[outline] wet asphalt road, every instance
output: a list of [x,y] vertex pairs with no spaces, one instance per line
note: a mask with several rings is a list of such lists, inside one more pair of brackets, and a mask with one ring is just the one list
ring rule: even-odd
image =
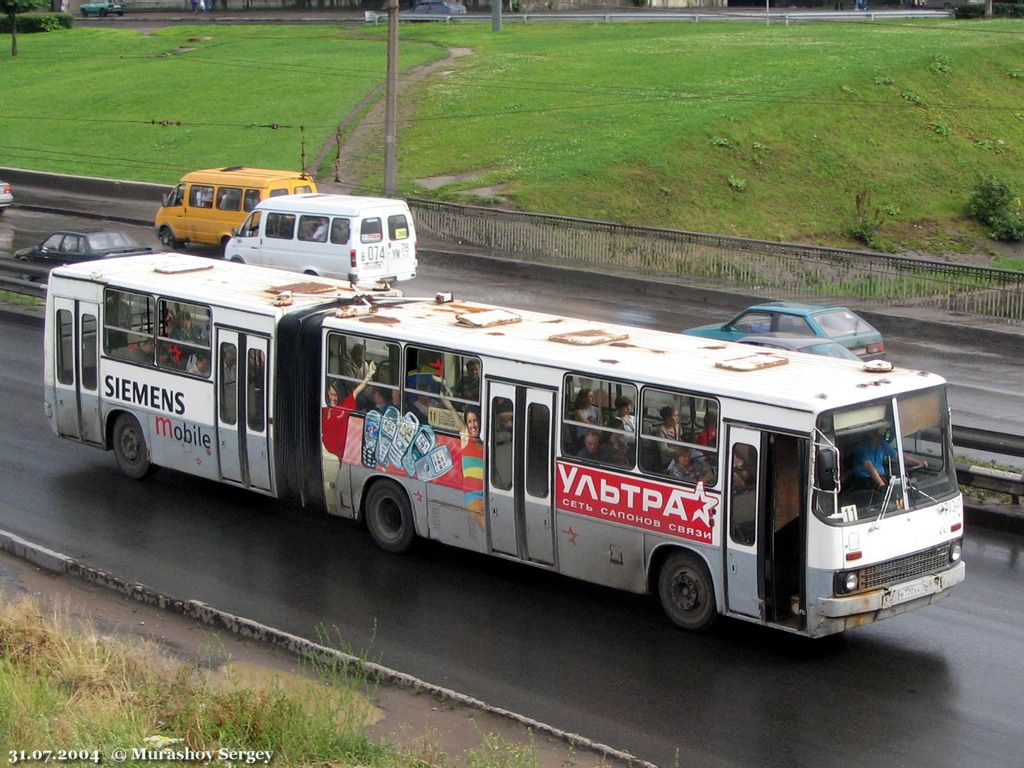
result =
[[[423,542],[409,557],[393,557],[376,549],[365,532],[348,523],[297,510],[260,497],[166,471],[141,484],[120,476],[111,455],[58,440],[49,431],[41,410],[41,328],[0,317],[0,381],[6,412],[0,432],[0,527],[130,580],[137,580],[173,596],[197,599],[301,635],[327,640],[412,674],[616,746],[662,766],[1024,766],[1024,599],[1021,537],[977,529],[969,530],[965,550],[969,579],[944,603],[837,638],[813,642],[726,621],[709,637],[677,632],[647,600]],[[459,295],[547,309],[554,300],[563,312],[659,325],[696,321],[686,308],[577,291],[464,269],[458,274]],[[974,387],[985,392],[997,421],[1021,419],[1021,409],[1002,392],[1001,372],[1020,377],[1019,368],[995,350],[956,350],[940,343],[892,339],[892,358],[919,357],[949,377],[941,363],[964,359],[963,408],[978,402]],[[0,223],[0,251],[60,224],[42,214],[11,210]],[[425,266],[409,294],[449,287],[452,277]]]

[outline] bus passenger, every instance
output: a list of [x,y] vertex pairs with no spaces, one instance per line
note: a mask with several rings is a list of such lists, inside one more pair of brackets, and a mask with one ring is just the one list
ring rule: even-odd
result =
[[636,429],[635,422],[635,418],[633,414],[633,402],[631,398],[627,396],[621,395],[614,400],[615,411],[608,421],[606,426],[610,427],[630,433],[635,433]]
[[349,378],[360,380],[366,376],[370,364],[365,358],[365,347],[361,344],[354,344],[351,349],[348,356],[343,359],[343,375]]
[[717,409],[708,405],[704,418],[704,429],[696,435],[696,442],[702,445],[715,447],[717,445],[718,429],[718,416]]
[[584,459],[594,461],[606,462],[610,460],[606,447],[601,444],[601,434],[596,430],[591,430],[585,434],[582,442],[582,446],[576,456],[576,458]]
[[359,383],[345,398],[341,400],[341,392],[337,382],[332,382],[327,386],[326,398],[327,406],[321,409],[321,425],[322,443],[325,449],[339,458],[343,458],[347,437],[349,417],[356,408],[357,399],[367,385],[375,370],[375,365],[371,361],[367,374]]
[[574,420],[582,423],[597,424],[599,419],[599,409],[596,403],[596,394],[591,388],[583,388],[577,394],[574,405]]
[[701,452],[691,448],[683,447],[676,449],[674,457],[666,468],[666,473],[674,479],[693,484],[707,481],[710,476],[710,470]]
[[466,373],[457,381],[453,390],[453,394],[457,397],[468,400],[479,401],[480,395],[480,361],[475,359],[471,359],[466,362]]

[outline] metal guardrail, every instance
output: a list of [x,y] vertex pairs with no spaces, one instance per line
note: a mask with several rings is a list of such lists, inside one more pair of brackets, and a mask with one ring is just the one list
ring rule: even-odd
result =
[[45,298],[47,289],[46,282],[50,269],[10,259],[1,259],[0,264],[0,290],[4,290],[22,295],[39,298]]
[[[747,12],[693,12],[671,11],[632,12],[574,12],[502,13],[502,22],[540,23],[563,22],[641,23],[670,21],[705,22],[730,21],[790,23],[821,21],[867,21],[899,19],[953,17],[953,12],[942,10],[885,9],[876,11],[772,11],[768,13],[751,11]],[[401,12],[399,22],[490,23],[492,18],[491,14],[462,14],[458,15],[420,14]],[[387,21],[387,12],[365,11],[365,22],[375,24]]]
[[420,237],[456,243],[515,260],[552,260],[578,268],[609,265],[650,276],[657,273],[737,288],[780,298],[805,299],[825,298],[889,304],[893,302],[993,318],[1016,323],[1024,322],[1024,272],[941,262],[888,254],[649,227],[553,215],[470,206],[419,198],[408,198]]

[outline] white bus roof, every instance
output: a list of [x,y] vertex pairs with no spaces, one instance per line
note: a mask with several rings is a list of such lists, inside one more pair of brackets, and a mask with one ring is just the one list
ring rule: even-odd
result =
[[51,271],[51,285],[55,278],[68,278],[99,283],[129,290],[134,290],[267,315],[278,315],[352,297],[356,294],[347,282],[311,275],[233,263],[218,259],[175,253],[156,254],[99,260],[59,267]]
[[[865,370],[865,363],[797,352],[762,348],[668,332],[459,301],[443,304],[425,300],[414,303],[381,306],[376,313],[362,317],[327,317],[325,326],[368,336],[394,337],[426,346],[554,367],[605,378],[634,381],[814,412],[945,383],[939,375],[898,368],[878,373]],[[468,325],[473,316],[494,324]]]
[[[713,340],[681,334],[462,301],[439,303],[432,299],[410,299],[378,304],[373,314],[327,317],[325,326],[361,335],[397,339],[427,346],[565,369],[611,379],[630,380],[814,412],[943,384],[941,376],[902,368],[870,373],[861,362]],[[347,282],[183,254],[164,253],[102,260],[55,268],[51,277],[88,281],[260,314],[281,316],[297,309],[312,308],[357,295]]]
[[397,199],[352,196],[322,193],[302,193],[304,194],[282,195],[268,198],[257,204],[256,209],[300,213],[317,213],[327,215],[343,215],[354,216],[368,209],[392,206],[408,207],[405,201]]

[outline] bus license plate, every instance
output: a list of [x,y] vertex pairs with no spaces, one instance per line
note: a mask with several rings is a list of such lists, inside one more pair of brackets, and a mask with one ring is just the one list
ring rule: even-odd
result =
[[885,596],[883,600],[883,607],[901,604],[908,601],[923,595],[929,594],[934,591],[935,583],[935,578],[930,578],[892,589]]

